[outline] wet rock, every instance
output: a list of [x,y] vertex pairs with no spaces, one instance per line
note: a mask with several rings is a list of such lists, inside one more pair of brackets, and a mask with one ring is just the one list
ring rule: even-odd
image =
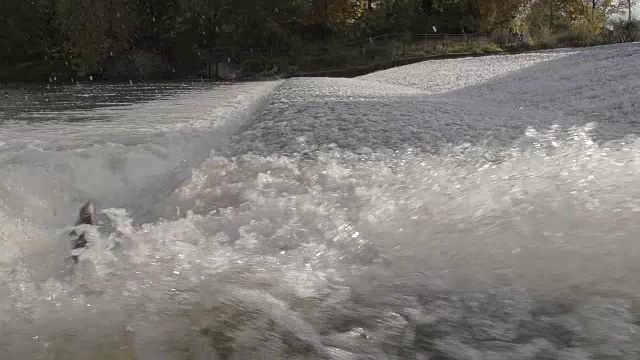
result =
[[512,359],[519,345],[511,343],[497,342],[488,342],[486,343],[482,343],[483,355],[483,360],[507,360]]
[[208,338],[211,347],[221,359],[234,358],[291,358],[298,356],[309,359],[325,359],[329,357],[312,327],[301,319],[298,313],[291,310],[282,302],[265,292],[261,291],[231,288],[221,290],[221,295],[215,299],[207,312],[200,318],[198,328],[200,332]]
[[498,342],[486,343],[482,343],[482,348],[486,349],[483,353],[483,360],[509,360],[513,359],[524,360],[556,360],[558,357],[558,351],[552,343],[544,339],[536,339],[531,342],[524,344],[502,343]]
[[[191,359],[198,360],[218,360],[219,358],[215,351],[209,346],[207,339],[201,336],[194,336],[194,337],[190,346],[190,350],[189,354]],[[157,358],[162,358],[161,356]]]
[[387,353],[403,354],[411,351],[412,350],[415,338],[415,332],[414,328],[404,317],[397,313],[390,311],[386,311],[377,330],[384,350]]
[[544,316],[537,318],[531,321],[523,322],[520,328],[520,338],[528,340],[539,338],[544,338],[559,346],[566,347],[572,347],[577,345],[582,327],[574,317],[567,315],[559,315],[550,317]]
[[328,353],[331,360],[354,360],[359,359],[357,355],[347,351],[337,348],[330,348],[332,347],[328,348]]
[[430,350],[435,339],[451,336],[471,340],[475,342],[512,342],[519,337],[521,324],[531,320],[531,311],[534,305],[527,293],[516,288],[499,288],[489,292],[483,292],[467,293],[460,297],[452,296],[442,296],[438,299],[423,300],[424,312],[405,313],[405,317],[416,323],[416,346],[423,349]]
[[378,358],[393,359],[397,358],[402,359],[414,357],[414,341],[415,335],[414,326],[401,315],[398,313],[387,309],[377,320],[375,324],[367,329],[359,327],[352,328],[348,331],[325,336],[322,341],[324,345],[339,349],[363,356],[373,356]]
[[555,317],[565,315],[571,313],[575,311],[576,303],[569,299],[543,298],[541,299],[537,299],[534,306],[532,310],[532,315],[534,318],[551,317]]
[[489,293],[479,293],[468,295],[463,298],[463,309],[464,317],[462,324],[467,331],[470,337],[477,341],[501,341],[508,342],[516,339],[521,322],[531,319],[531,311],[533,307],[533,303],[526,293],[512,289],[505,288]]
[[[378,360],[382,359],[389,360],[393,360],[397,359],[399,360],[408,358],[392,357],[382,353],[354,353],[346,351],[341,349],[335,348],[328,348],[329,355],[331,360]],[[413,359],[412,357],[408,359]],[[429,360],[428,358],[425,360]]]
[[[305,358],[298,354],[290,352],[280,339],[271,339],[271,340],[258,343],[254,341],[246,342],[240,342],[239,340],[237,347],[234,349],[233,354],[229,359],[274,359],[278,358],[282,359],[286,358],[293,359],[297,358],[301,359]],[[311,355],[308,359],[318,359],[318,357]],[[224,359],[221,356],[220,359]]]
[[462,313],[462,309],[455,300],[444,299],[432,302],[425,306],[423,311],[414,310],[404,312],[406,318],[410,320],[415,328],[415,344],[416,348],[427,350],[431,351],[434,347],[434,343],[436,339],[446,337],[453,334],[461,329]]
[[[386,358],[385,353],[379,347],[379,341],[371,336],[370,332],[362,328],[355,328],[345,332],[328,335],[322,338],[322,344],[330,348],[335,349],[352,354],[354,359],[369,358]],[[331,353],[336,353],[338,350],[332,350]]]
[[581,327],[581,339],[579,339],[579,347],[585,349],[593,354],[596,359],[604,358],[609,359],[640,359],[640,328],[633,324],[633,316],[630,311],[631,305],[622,301],[613,301],[602,299],[596,299],[577,308],[574,317]]
[[580,349],[568,349],[570,350],[565,350],[559,353],[558,356],[558,360],[590,360],[594,359],[591,354],[584,350]]
[[487,351],[483,353],[483,360],[508,360],[512,358],[513,354],[508,352]]
[[441,358],[449,360],[483,360],[482,352],[467,345],[454,338],[445,338],[443,339],[437,339],[434,343],[434,353],[437,359]]
[[420,324],[434,324],[439,320],[436,316],[425,314],[423,310],[418,309],[414,308],[404,308],[400,313],[407,321],[415,325]]
[[528,360],[556,360],[558,356],[558,352],[555,346],[549,341],[545,339],[535,339],[533,342],[526,344],[520,346],[515,350],[513,358],[515,359]]

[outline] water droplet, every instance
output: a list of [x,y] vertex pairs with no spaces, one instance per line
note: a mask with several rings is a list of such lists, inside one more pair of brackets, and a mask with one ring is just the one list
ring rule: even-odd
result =
[[89,76],[89,78],[92,82],[93,80],[93,76]]

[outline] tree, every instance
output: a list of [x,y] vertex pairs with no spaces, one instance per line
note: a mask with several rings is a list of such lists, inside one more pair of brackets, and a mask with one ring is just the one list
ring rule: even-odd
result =
[[568,27],[567,10],[567,0],[536,0],[526,5],[526,15],[523,17],[526,24],[526,28],[530,34],[538,36],[564,30]]
[[523,4],[523,0],[478,0],[478,6],[481,14],[482,14],[480,29],[486,31],[491,31],[500,28],[506,28],[516,16]]
[[333,28],[347,25],[347,24],[352,22],[360,16],[362,11],[366,9],[367,3],[359,0],[312,0],[307,19],[309,23],[320,23]]
[[606,17],[613,8],[613,4],[612,0],[567,0],[568,17],[571,22],[573,27],[581,31],[585,31],[592,35],[598,35],[604,28]]
[[619,0],[617,5],[620,10],[623,10],[627,13],[628,17],[628,21],[630,24],[633,20],[632,10],[636,2],[635,0]]
[[56,28],[61,32],[61,41],[62,55],[65,59],[65,63],[77,73],[81,75],[100,72],[100,62],[103,58],[112,56],[131,47],[134,34],[134,15],[126,0],[55,0]]
[[58,37],[59,33],[54,25],[55,15],[55,4],[48,0],[25,1],[21,0],[2,0],[0,4],[0,66],[10,66],[25,62],[50,60],[50,55],[57,50]]

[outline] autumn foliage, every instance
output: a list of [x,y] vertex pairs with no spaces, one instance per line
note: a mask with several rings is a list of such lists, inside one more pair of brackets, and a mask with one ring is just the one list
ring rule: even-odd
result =
[[543,40],[567,33],[596,38],[605,33],[607,17],[621,9],[632,9],[634,0],[29,0],[1,0],[0,5],[0,73],[12,74],[15,68],[41,67],[47,71],[66,71],[79,74],[100,73],[117,59],[131,63],[141,56],[162,58],[175,68],[200,66],[200,55],[204,49],[227,47],[275,48],[289,53],[321,44],[326,50],[328,43],[339,44],[361,40],[384,34],[482,33],[505,32]]

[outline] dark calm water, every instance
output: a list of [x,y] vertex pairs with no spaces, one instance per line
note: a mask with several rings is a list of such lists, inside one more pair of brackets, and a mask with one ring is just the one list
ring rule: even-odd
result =
[[[183,93],[199,89],[204,90],[215,88],[215,84],[200,82],[177,82],[175,83],[135,83],[110,84],[86,83],[74,85],[64,84],[35,85],[31,84],[18,84],[12,83],[0,85],[0,107],[2,111],[3,120],[33,120],[38,119],[38,115],[50,120],[61,120],[56,116],[59,112],[83,110],[88,110],[103,107],[124,106],[147,101],[172,98]],[[53,114],[46,118],[45,114]]]

